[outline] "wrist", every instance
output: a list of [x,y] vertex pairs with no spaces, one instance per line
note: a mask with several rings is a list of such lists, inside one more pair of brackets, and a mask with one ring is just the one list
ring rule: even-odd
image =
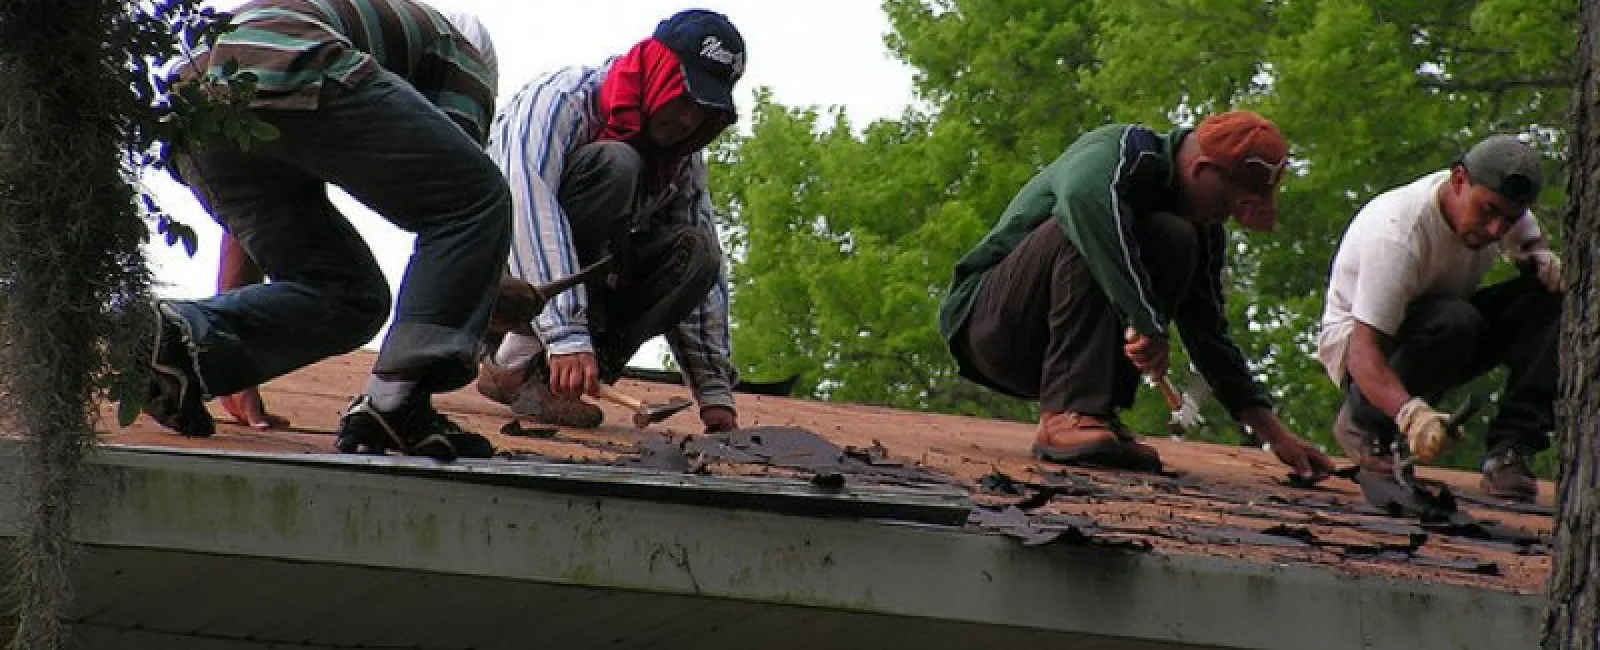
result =
[[1395,423],[1402,429],[1406,428],[1407,423],[1414,418],[1416,413],[1430,408],[1425,400],[1419,397],[1413,396],[1403,403],[1395,414],[1394,419]]

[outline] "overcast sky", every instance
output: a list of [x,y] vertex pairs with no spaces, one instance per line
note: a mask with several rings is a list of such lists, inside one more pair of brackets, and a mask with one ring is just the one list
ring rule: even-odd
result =
[[[560,3],[548,0],[432,0],[428,3],[443,11],[464,10],[476,13],[489,28],[498,59],[502,99],[535,77],[567,65],[599,63],[650,35],[658,21],[684,8],[708,8],[727,14],[744,36],[749,52],[746,75],[736,90],[742,126],[747,126],[755,88],[770,87],[777,102],[792,106],[841,107],[856,125],[899,115],[911,100],[911,70],[891,57],[882,42],[889,26],[875,0],[811,0],[804,2],[675,2],[663,0],[613,0]],[[148,247],[161,296],[196,299],[214,294],[219,230],[185,188],[174,183],[163,174],[152,174],[146,181],[170,213],[199,232],[200,250],[192,259],[156,240]],[[396,285],[411,251],[411,238],[338,192],[335,201],[368,240],[392,285]],[[652,365],[662,352],[654,346],[642,351],[638,361]],[[209,3],[226,9],[237,2]]]

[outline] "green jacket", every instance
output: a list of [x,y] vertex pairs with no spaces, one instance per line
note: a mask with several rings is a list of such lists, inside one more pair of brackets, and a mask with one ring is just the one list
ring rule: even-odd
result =
[[949,342],[967,320],[976,294],[990,271],[1045,219],[1053,219],[1088,262],[1093,276],[1129,327],[1147,336],[1169,337],[1168,322],[1175,322],[1192,360],[1211,385],[1219,401],[1234,415],[1248,407],[1272,405],[1264,389],[1255,381],[1240,350],[1228,333],[1221,277],[1226,255],[1227,236],[1221,224],[1197,225],[1205,274],[1194,281],[1190,292],[1171,315],[1163,311],[1139,254],[1132,222],[1154,212],[1185,213],[1176,181],[1176,152],[1188,129],[1162,135],[1140,125],[1107,125],[1084,135],[1024,186],[989,233],[957,263],[949,293],[940,307],[939,331]]

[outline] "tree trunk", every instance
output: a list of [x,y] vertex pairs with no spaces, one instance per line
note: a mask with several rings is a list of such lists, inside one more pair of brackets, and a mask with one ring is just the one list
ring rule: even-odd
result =
[[1600,265],[1600,143],[1600,78],[1600,49],[1595,46],[1600,23],[1600,0],[1581,0],[1581,33],[1577,55],[1577,84],[1574,92],[1568,206],[1563,219],[1566,292],[1559,375],[1561,398],[1557,405],[1557,431],[1561,464],[1554,542],[1557,552],[1547,590],[1549,605],[1544,626],[1542,647],[1548,650],[1594,650],[1600,647],[1600,407],[1600,383],[1595,374],[1600,365],[1600,287],[1595,280]]

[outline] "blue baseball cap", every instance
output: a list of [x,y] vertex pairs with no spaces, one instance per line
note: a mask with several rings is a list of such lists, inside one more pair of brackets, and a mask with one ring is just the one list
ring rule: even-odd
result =
[[659,23],[652,37],[670,49],[679,58],[689,95],[698,103],[725,111],[731,116],[737,116],[732,93],[734,84],[743,76],[746,62],[746,50],[742,36],[726,16],[716,12],[700,9],[683,10]]

